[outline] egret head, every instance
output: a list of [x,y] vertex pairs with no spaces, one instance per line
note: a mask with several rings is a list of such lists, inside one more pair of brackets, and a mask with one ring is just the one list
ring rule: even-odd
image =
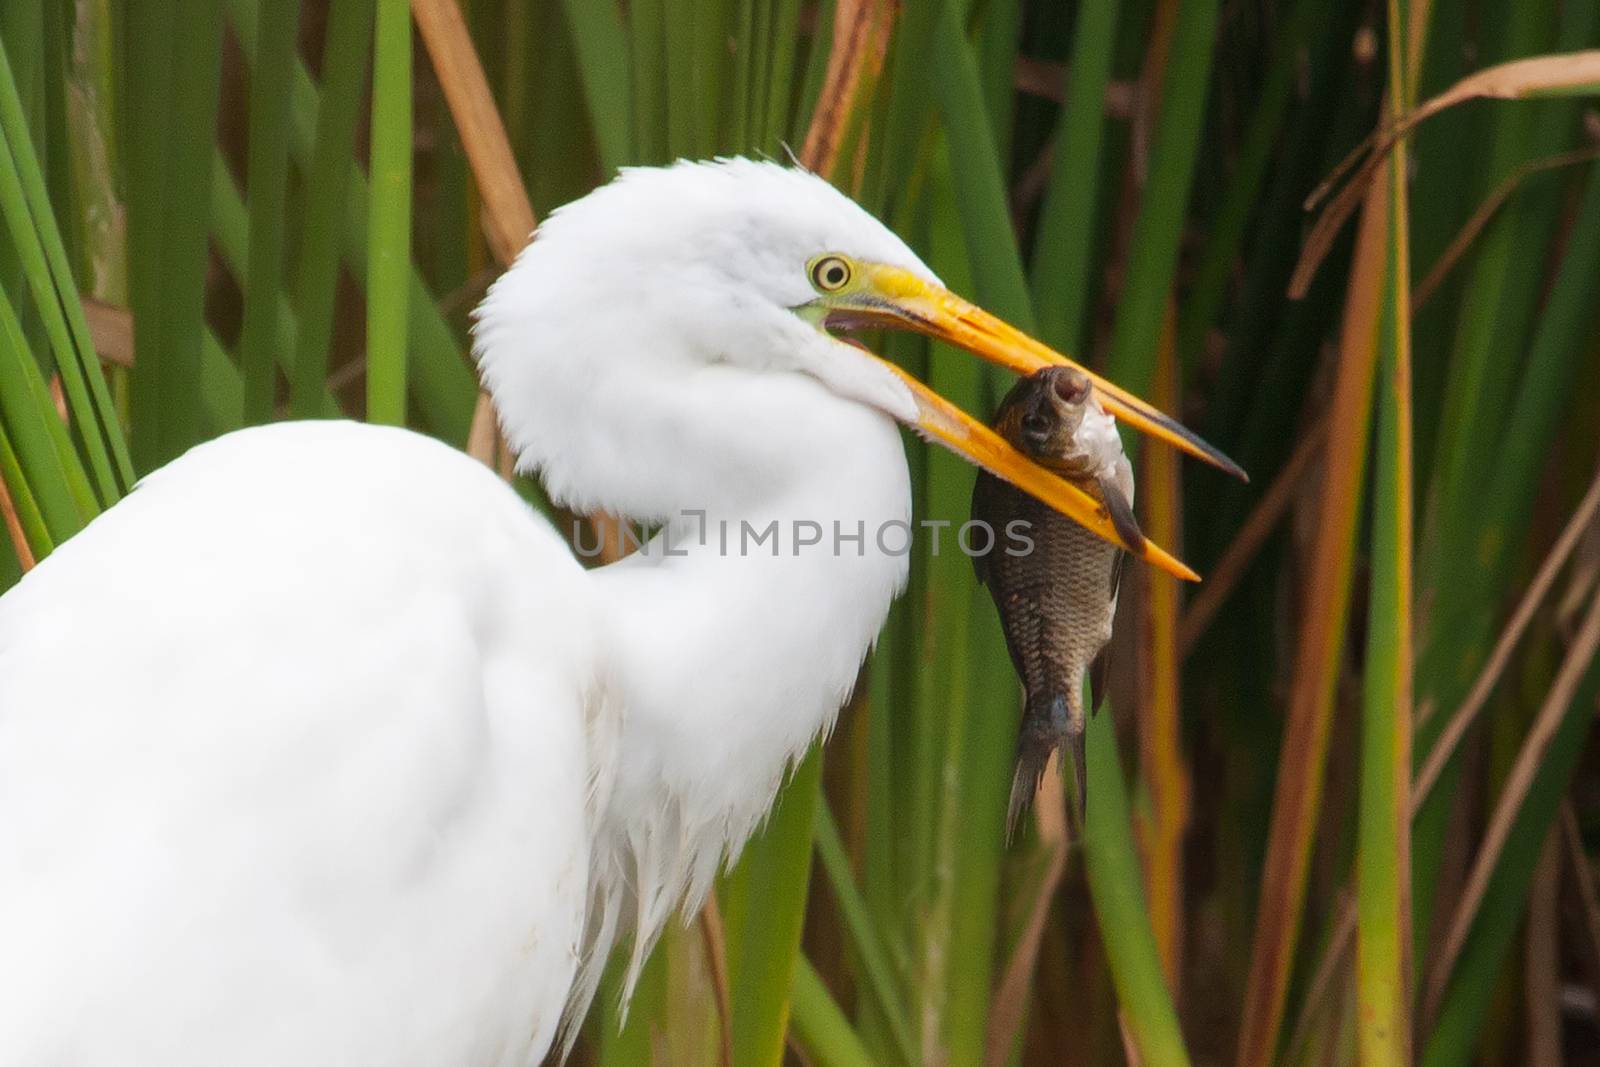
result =
[[[750,486],[784,454],[794,455],[793,439],[773,434],[772,427],[807,419],[806,397],[819,394],[880,411],[1046,500],[1112,541],[1117,537],[1096,502],[1038,466],[920,382],[843,336],[858,327],[908,329],[933,336],[1022,374],[1069,360],[950,292],[901,239],[848,198],[811,173],[770,163],[737,159],[625,170],[618,179],[552,214],[510,270],[494,285],[478,312],[475,352],[510,442],[526,468],[537,468],[554,497],[578,508],[602,508],[641,518],[659,517],[685,505],[678,478],[686,456],[715,466],[689,473],[703,485]],[[1206,459],[1227,461],[1182,427],[1109,383],[1094,379],[1107,410]],[[1152,562],[1180,565],[1158,553]]]

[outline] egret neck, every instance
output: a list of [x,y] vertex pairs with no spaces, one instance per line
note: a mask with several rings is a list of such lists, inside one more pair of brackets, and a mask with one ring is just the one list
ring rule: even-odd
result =
[[635,955],[639,958],[678,903],[697,908],[725,854],[731,862],[761,820],[786,773],[834,722],[894,598],[905,584],[911,535],[909,482],[901,438],[889,416],[842,398],[804,374],[764,375],[746,410],[763,441],[760,479],[731,479],[746,487],[747,500],[730,499],[724,487],[707,500],[688,495],[644,549],[596,572],[614,650],[608,683],[623,716],[616,772],[600,847],[611,847],[636,888]]

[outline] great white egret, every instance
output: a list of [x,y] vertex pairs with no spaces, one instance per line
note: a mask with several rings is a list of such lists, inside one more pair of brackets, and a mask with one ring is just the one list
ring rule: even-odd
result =
[[[0,598],[0,1056],[12,1064],[532,1064],[588,1005],[607,950],[631,931],[635,964],[674,910],[698,905],[719,866],[752,834],[787,769],[834,719],[905,575],[910,491],[897,420],[1015,482],[1113,540],[1116,531],[1090,498],[1032,464],[923,385],[831,331],[866,324],[917,329],[1022,372],[1065,359],[948,292],[897,236],[817,177],[773,164],[736,160],[635,170],[553,215],[481,305],[475,351],[517,459],[561,501],[660,525],[648,551],[586,573],[557,534],[494,475],[462,454],[417,434],[344,422],[281,424],[230,434],[171,462]],[[1113,413],[1214,461],[1227,462],[1161,414],[1104,382],[1100,396]],[[1177,573],[1189,572],[1153,545],[1144,558]]]

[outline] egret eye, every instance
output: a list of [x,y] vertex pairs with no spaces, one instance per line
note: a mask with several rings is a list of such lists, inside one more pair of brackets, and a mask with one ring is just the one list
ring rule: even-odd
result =
[[830,255],[816,260],[811,267],[811,279],[815,288],[822,292],[835,292],[843,288],[850,282],[853,272],[849,261],[840,256]]

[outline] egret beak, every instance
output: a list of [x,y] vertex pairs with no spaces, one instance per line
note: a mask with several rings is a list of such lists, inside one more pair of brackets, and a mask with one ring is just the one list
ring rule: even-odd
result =
[[[831,326],[904,328],[942,340],[1023,376],[1052,365],[1073,366],[1090,377],[1102,406],[1114,416],[1240,478],[1247,478],[1242,469],[1224,454],[1162,412],[962,298],[907,271],[879,264],[858,264],[863,276],[858,285],[828,301],[827,321]],[[892,363],[882,361],[911,391],[918,408],[917,429],[976,465],[1024,490],[1104,539],[1178,578],[1198,582],[1198,574],[1148,539],[1139,549],[1129,545],[1117,532],[1104,505],[1083,490],[1042,467],[1009,444],[1004,438]]]
[[1089,377],[1103,406],[1111,415],[1208,463],[1245,482],[1248,476],[1236,462],[1174,419],[1130,393],[968,301],[903,269],[877,264],[861,264],[865,282],[844,301],[843,313],[878,325],[913,330],[951,344],[1025,377],[1052,364],[1074,367]]

